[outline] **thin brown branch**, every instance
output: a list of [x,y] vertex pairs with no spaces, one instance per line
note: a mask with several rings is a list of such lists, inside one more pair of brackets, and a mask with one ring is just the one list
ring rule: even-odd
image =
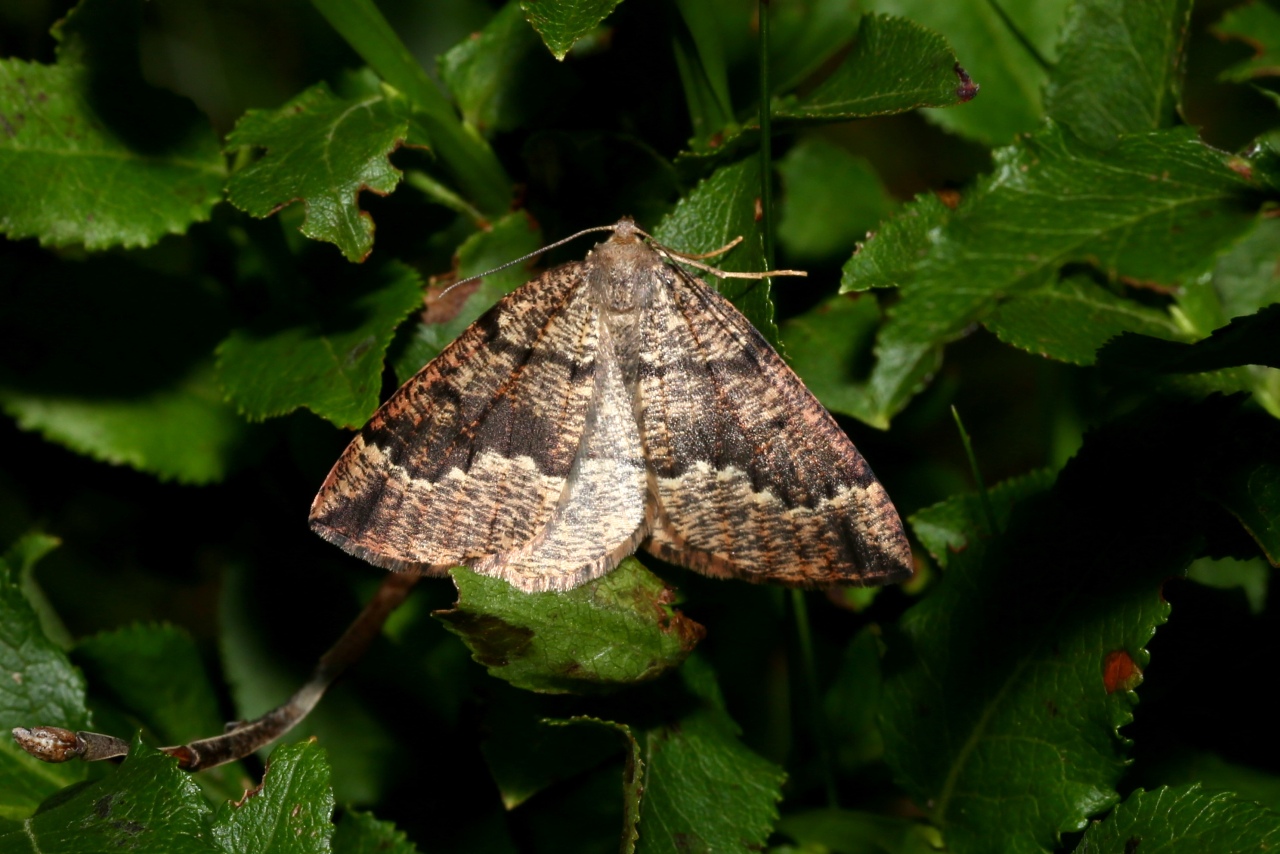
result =
[[[223,734],[177,746],[161,747],[161,751],[177,758],[180,767],[193,771],[209,768],[243,758],[282,736],[306,717],[334,681],[365,653],[391,613],[402,603],[420,576],[413,573],[389,573],[370,601],[338,640],[319,660],[310,679],[285,703],[254,720],[231,725]],[[91,761],[122,758],[129,752],[130,743],[114,736],[89,732],[76,732],[58,727],[38,726],[30,728],[17,727],[13,731],[14,740],[28,753],[42,760],[55,763],[76,759]]]

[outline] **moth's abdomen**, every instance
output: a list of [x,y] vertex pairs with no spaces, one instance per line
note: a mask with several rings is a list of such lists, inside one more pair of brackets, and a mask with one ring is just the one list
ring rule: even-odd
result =
[[712,575],[795,585],[895,582],[911,575],[911,558],[901,521],[871,469],[821,405],[733,305],[641,243],[633,223],[624,219],[586,261],[552,269],[504,299],[388,401],[337,462],[313,504],[311,522],[320,534],[376,565],[438,572],[462,563],[526,590],[565,590],[606,572],[641,543],[666,560]]

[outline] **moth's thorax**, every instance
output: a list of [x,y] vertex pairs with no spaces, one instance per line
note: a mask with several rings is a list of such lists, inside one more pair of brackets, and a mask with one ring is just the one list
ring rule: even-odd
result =
[[661,256],[636,237],[619,232],[608,240],[597,245],[588,258],[590,284],[596,295],[597,304],[612,314],[632,314],[650,307],[658,270],[663,264]]
[[896,510],[846,435],[740,313],[649,245],[631,219],[622,219],[585,260],[549,271],[501,300],[385,403],[331,471],[312,507],[311,523],[320,534],[377,565],[440,575],[461,564],[527,591],[568,590],[607,572],[640,545],[660,558],[715,576],[780,581],[787,584],[879,583],[911,577],[911,554]]

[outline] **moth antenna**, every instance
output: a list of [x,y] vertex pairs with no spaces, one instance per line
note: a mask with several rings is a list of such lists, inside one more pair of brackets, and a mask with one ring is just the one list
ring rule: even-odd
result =
[[723,247],[714,251],[697,255],[678,252],[663,245],[645,231],[635,227],[636,232],[648,240],[655,249],[672,261],[686,263],[720,278],[761,279],[777,276],[798,276],[807,277],[807,271],[787,270],[776,270],[764,272],[734,272],[724,271],[712,266],[700,263],[700,259],[708,258],[723,254],[742,242],[743,236],[738,236]]
[[699,254],[693,254],[680,252],[663,247],[673,256],[677,256],[683,259],[696,260],[702,260],[725,254],[742,242],[744,238],[742,236],[738,236],[722,247],[718,249],[705,253]]
[[[688,254],[673,250],[661,244],[651,235],[636,226],[634,231],[649,241],[654,248],[672,260],[685,263],[721,278],[761,279],[776,276],[808,276],[806,271],[778,270],[761,273],[733,272],[724,271],[712,266],[700,263],[701,259],[711,258],[726,253],[743,241],[743,236],[738,236],[719,249],[700,254]],[[588,228],[484,272],[457,281],[449,285],[436,296],[441,299],[456,287],[514,266],[588,234],[604,231],[614,231],[618,227],[615,225]]]
[[524,262],[545,252],[558,247],[590,233],[616,230],[614,225],[588,228],[508,262],[484,272],[454,282],[438,294],[437,298],[441,298],[454,288],[469,282],[474,281]]
[[702,263],[694,258],[708,256],[685,256],[655,243],[654,248],[673,261],[680,263],[684,263],[707,272],[719,278],[733,278],[758,280],[778,276],[796,276],[807,277],[807,271],[789,270],[777,270],[761,272],[730,272]]

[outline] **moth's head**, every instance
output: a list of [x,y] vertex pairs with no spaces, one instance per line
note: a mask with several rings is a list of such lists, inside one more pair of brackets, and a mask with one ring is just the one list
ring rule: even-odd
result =
[[618,244],[633,244],[641,242],[643,234],[631,217],[625,216],[618,221],[613,228],[613,232],[606,242]]
[[647,307],[650,303],[655,269],[662,264],[661,257],[644,242],[645,235],[630,217],[624,217],[617,222],[610,237],[596,246],[588,258],[592,286],[598,295],[601,304],[613,313],[630,313]]

